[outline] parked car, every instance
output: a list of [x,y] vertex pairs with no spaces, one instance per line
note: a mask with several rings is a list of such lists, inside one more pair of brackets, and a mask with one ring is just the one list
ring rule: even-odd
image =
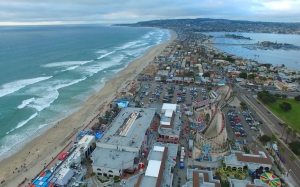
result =
[[256,131],[257,131],[257,128],[253,126],[251,126],[250,129]]

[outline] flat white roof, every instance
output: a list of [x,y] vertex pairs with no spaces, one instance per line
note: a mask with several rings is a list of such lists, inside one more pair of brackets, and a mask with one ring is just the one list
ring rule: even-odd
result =
[[154,146],[153,151],[157,151],[162,152],[164,151],[165,147],[159,146]]
[[168,117],[172,117],[173,111],[174,110],[166,109],[165,116]]
[[92,141],[93,141],[95,137],[91,135],[86,135],[77,143],[80,145],[84,144],[88,144]]
[[159,173],[161,162],[162,161],[153,160],[149,160],[147,169],[145,175],[146,176],[155,177],[157,178]]
[[176,112],[176,110],[177,104],[165,103],[164,103],[162,107],[162,110],[171,110]]

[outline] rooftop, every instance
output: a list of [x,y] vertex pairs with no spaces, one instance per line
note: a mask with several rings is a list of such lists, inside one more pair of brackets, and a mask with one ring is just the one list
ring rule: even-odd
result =
[[92,154],[93,161],[92,165],[94,166],[101,167],[117,169],[121,169],[122,168],[122,164],[125,163],[132,161],[133,163],[134,158],[137,156],[135,152],[123,151],[119,151],[115,149],[111,149],[103,148],[96,147]]
[[150,126],[155,114],[155,109],[135,108],[128,107],[122,109],[120,113],[116,117],[103,134],[104,134],[102,138],[98,140],[97,145],[99,147],[108,147],[103,145],[107,144],[112,145],[111,148],[115,148],[115,149],[127,147],[140,148],[144,138],[145,133]]
[[219,180],[213,179],[213,176],[211,171],[203,170],[187,169],[187,177],[189,181],[184,185],[181,187],[217,187],[221,187],[220,182]]
[[253,154],[238,153],[227,155],[229,156],[225,156],[225,159],[226,165],[231,165],[239,167],[239,166],[241,167],[245,165],[246,162],[252,169],[253,166],[254,168],[256,164],[267,164],[272,165],[273,163],[269,156],[263,151],[257,151],[256,150],[252,151]]
[[155,187],[166,186],[172,186],[173,175],[171,172],[171,167],[175,166],[176,162],[172,159],[177,157],[177,155],[178,145],[174,144],[169,144],[155,143],[153,149],[150,150],[148,157],[148,166],[146,170],[145,175],[140,175],[139,177],[135,176],[130,178],[127,180],[122,180],[121,184],[123,187],[132,186],[140,187],[147,186]]

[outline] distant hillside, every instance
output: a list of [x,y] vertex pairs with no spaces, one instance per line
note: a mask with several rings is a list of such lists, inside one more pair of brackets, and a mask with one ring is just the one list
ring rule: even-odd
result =
[[156,20],[138,22],[133,24],[114,24],[114,26],[120,26],[143,27],[156,27],[173,29],[178,30],[192,31],[197,32],[211,32],[209,31],[218,32],[216,31],[223,32],[251,32],[272,33],[276,33],[289,34],[291,33],[296,34],[300,34],[300,23],[294,23],[272,22],[258,22],[238,20],[215,19],[205,18],[199,18],[195,19],[178,19]]

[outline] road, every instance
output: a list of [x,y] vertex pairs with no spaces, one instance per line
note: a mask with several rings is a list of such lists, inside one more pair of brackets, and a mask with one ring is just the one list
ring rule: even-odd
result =
[[[283,164],[287,172],[289,169],[289,174],[295,182],[295,186],[300,186],[300,160],[288,147],[284,142],[286,136],[282,136],[284,140],[280,139],[284,128],[279,125],[279,122],[282,122],[278,117],[273,114],[269,114],[267,109],[261,104],[259,104],[255,97],[252,97],[257,93],[247,91],[231,80],[223,73],[222,75],[226,77],[226,81],[234,85],[233,90],[236,91],[236,96],[241,102],[245,102],[250,107],[250,111],[255,115],[256,120],[264,122],[261,126],[261,131],[265,134],[269,136],[275,134],[281,142],[282,146],[286,151],[280,153],[283,158],[284,158],[285,162]],[[287,92],[272,90],[267,90],[274,94],[277,93],[281,94],[285,94],[289,97],[293,97],[299,95],[299,92]],[[291,164],[289,159],[290,155],[294,155],[297,159]],[[220,68],[215,66],[213,69],[218,72],[222,71]],[[287,176],[282,176],[285,177]]]
[[[250,109],[255,116],[256,116],[256,120],[264,122],[262,126],[261,124],[261,130],[262,130],[264,134],[271,136],[271,134],[275,134],[278,138],[280,140],[281,135],[283,131],[283,127],[279,125],[279,122],[283,122],[281,120],[272,114],[269,114],[267,109],[261,104],[259,104],[257,100],[253,97],[253,93],[245,91],[237,86],[238,87],[234,89],[237,91],[236,97],[241,101],[243,101],[250,106]],[[290,168],[289,174],[294,180],[297,186],[300,186],[300,176],[296,173],[300,173],[300,161],[298,157],[296,157],[296,160],[291,164],[289,159],[290,155],[295,155],[290,150],[286,144],[281,140],[282,147],[286,150],[285,151],[280,153],[283,157],[285,161],[284,165],[287,170]]]

